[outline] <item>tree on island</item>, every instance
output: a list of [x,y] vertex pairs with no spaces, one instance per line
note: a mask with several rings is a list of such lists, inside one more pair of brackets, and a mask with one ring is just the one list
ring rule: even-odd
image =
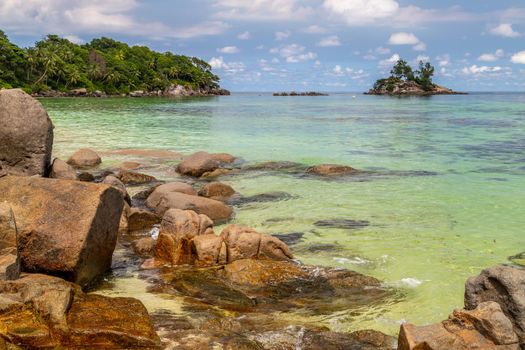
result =
[[399,59],[393,67],[390,73],[391,75],[389,78],[376,80],[373,90],[381,90],[384,88],[389,92],[393,92],[396,87],[402,83],[413,83],[417,84],[425,91],[431,91],[435,86],[432,80],[435,70],[435,69],[430,62],[419,61],[419,70],[414,71],[412,67],[404,59]]
[[128,93],[135,90],[154,91],[163,90],[172,85],[181,85],[202,90],[219,88],[219,77],[212,73],[210,64],[198,58],[177,55],[170,52],[160,53],[143,46],[130,46],[112,39],[103,37],[82,45],[78,45],[56,35],[49,35],[29,49],[20,48],[10,42],[6,35],[0,30],[0,88],[21,88],[30,93],[52,90],[66,92],[75,88],[85,88],[89,91],[99,90],[111,94]]

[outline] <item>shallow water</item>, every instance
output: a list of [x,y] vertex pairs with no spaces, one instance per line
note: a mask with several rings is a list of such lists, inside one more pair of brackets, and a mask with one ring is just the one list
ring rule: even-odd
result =
[[[90,147],[103,151],[127,148],[166,149],[187,153],[199,150],[226,152],[242,157],[249,163],[283,160],[307,164],[339,163],[374,172],[380,176],[349,178],[333,181],[278,172],[268,173],[253,173],[227,178],[227,182],[245,196],[269,192],[287,192],[293,196],[278,202],[249,203],[237,210],[235,221],[269,233],[304,233],[301,241],[292,247],[297,257],[305,263],[349,268],[379,278],[387,284],[404,290],[404,300],[386,305],[375,305],[360,312],[344,312],[311,320],[343,331],[372,328],[394,334],[403,320],[424,325],[444,319],[454,309],[462,306],[464,280],[490,265],[508,262],[507,257],[525,250],[525,209],[525,94],[474,94],[463,96],[438,96],[430,98],[400,98],[338,94],[327,97],[277,97],[255,94],[240,94],[227,97],[175,100],[165,99],[42,99],[55,125],[55,156],[65,158],[79,147]],[[148,309],[173,308],[177,313],[178,304],[147,295],[143,281],[129,278],[116,281],[110,294],[144,297]],[[167,181],[175,175],[169,169],[173,162],[158,161],[148,172]],[[357,227],[338,228],[333,225],[314,225],[318,221],[332,219],[368,222]],[[132,157],[104,156],[106,166]],[[291,319],[303,316],[288,314]]]

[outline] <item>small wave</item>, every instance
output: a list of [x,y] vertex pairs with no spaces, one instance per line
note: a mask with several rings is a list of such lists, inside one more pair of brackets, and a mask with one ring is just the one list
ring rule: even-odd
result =
[[370,261],[359,257],[356,257],[351,259],[345,258],[333,258],[334,261],[341,264],[348,264],[363,265],[371,263]]
[[401,283],[410,287],[414,288],[420,286],[423,282],[423,281],[413,278],[403,278],[401,281]]

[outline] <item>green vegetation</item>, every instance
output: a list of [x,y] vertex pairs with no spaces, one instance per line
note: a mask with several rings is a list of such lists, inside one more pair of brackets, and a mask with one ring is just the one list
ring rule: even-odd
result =
[[101,91],[111,94],[128,93],[135,90],[152,91],[163,90],[173,84],[205,90],[218,88],[219,77],[213,74],[208,63],[198,58],[178,55],[169,52],[159,53],[142,46],[132,46],[107,38],[95,39],[81,46],[55,35],[49,35],[43,40],[36,43],[34,47],[22,49],[10,42],[4,32],[0,31],[0,88],[22,88],[30,93],[53,90],[65,92],[77,88],[85,88],[89,91]]
[[432,80],[435,69],[429,62],[420,61],[418,70],[414,71],[410,65],[405,60],[399,59],[391,71],[391,75],[389,78],[377,80],[374,86],[374,90],[379,90],[385,87],[388,92],[392,92],[396,86],[403,82],[414,83],[418,84],[424,91],[431,91],[435,86]]

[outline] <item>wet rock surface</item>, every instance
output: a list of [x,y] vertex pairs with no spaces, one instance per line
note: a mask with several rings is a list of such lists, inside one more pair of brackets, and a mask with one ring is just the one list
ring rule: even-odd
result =
[[75,169],[71,166],[65,162],[57,158],[53,162],[51,166],[51,170],[49,174],[50,179],[51,178],[69,180],[77,180],[77,174]]
[[131,348],[160,349],[161,344],[145,308],[139,300],[128,298],[111,298],[83,293],[78,286],[55,277],[36,274],[25,274],[17,281],[0,282],[0,292],[2,297],[0,301],[0,329],[1,339],[0,344],[9,348],[16,346],[24,348],[95,348],[114,349]]
[[23,176],[31,176],[35,175],[42,176],[46,175],[50,166],[53,140],[53,125],[47,113],[41,103],[24,92],[20,89],[13,89],[9,90],[0,90],[0,168],[2,173]]
[[179,174],[196,177],[200,177],[216,170],[228,164],[232,164],[235,160],[235,157],[224,153],[216,154],[212,154],[205,152],[197,152],[183,159],[176,169]]
[[120,170],[116,175],[116,177],[126,185],[140,185],[145,184],[156,181],[156,178],[152,176],[132,171],[124,170]]

